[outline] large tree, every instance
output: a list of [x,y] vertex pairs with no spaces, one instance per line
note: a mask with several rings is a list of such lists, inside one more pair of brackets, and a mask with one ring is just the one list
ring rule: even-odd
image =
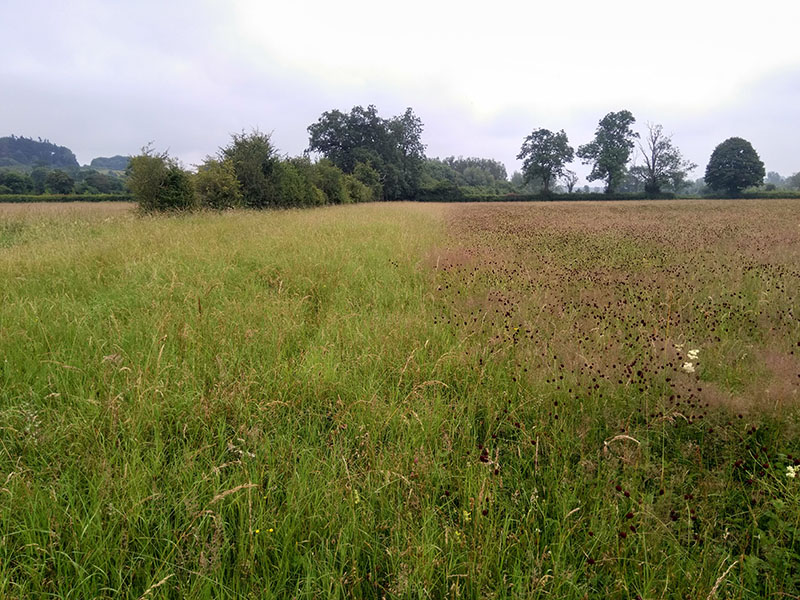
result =
[[603,180],[606,184],[605,192],[609,194],[613,192],[625,177],[625,167],[630,158],[631,151],[634,146],[634,140],[640,136],[631,129],[636,120],[630,111],[623,110],[618,112],[610,112],[599,122],[593,141],[578,148],[577,155],[583,160],[584,164],[592,164],[592,171],[588,177],[588,181]]
[[6,172],[0,171],[0,193],[17,194],[25,194],[30,192],[33,187],[33,182],[27,174],[10,171]]
[[58,194],[71,194],[74,188],[75,181],[69,174],[61,170],[53,170],[48,173],[45,180],[46,189],[51,193]]
[[541,182],[543,194],[548,194],[552,183],[565,174],[567,164],[574,159],[574,149],[569,145],[567,136],[563,130],[554,133],[546,129],[540,128],[528,135],[523,142],[520,152],[516,158],[523,161],[523,175],[525,183],[533,181]]
[[637,179],[643,180],[645,192],[649,194],[659,194],[664,187],[677,191],[686,183],[688,174],[698,166],[694,163],[684,159],[679,150],[673,145],[671,136],[664,134],[661,124],[647,124],[648,131],[643,143],[639,144],[645,164],[632,167],[631,172]]
[[422,123],[409,107],[402,115],[386,119],[380,117],[375,106],[371,105],[366,108],[359,106],[353,107],[349,113],[333,110],[324,113],[317,122],[308,127],[310,151],[320,153],[347,174],[353,174],[358,163],[366,164],[380,173],[383,192],[386,198],[390,200],[413,197],[419,188],[424,160],[424,146],[421,141]]
[[719,144],[713,152],[706,168],[705,179],[706,184],[713,190],[725,192],[733,196],[738,195],[744,188],[762,184],[766,173],[764,166],[753,146],[748,141],[738,137],[732,137]]

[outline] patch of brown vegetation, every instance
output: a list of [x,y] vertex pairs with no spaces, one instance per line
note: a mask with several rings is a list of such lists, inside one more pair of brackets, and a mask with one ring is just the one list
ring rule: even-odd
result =
[[[774,410],[797,402],[800,364],[788,351],[799,331],[793,311],[800,300],[800,226],[796,201],[692,201],[640,202],[493,204],[469,204],[448,206],[447,220],[452,242],[447,249],[437,249],[429,263],[436,270],[437,286],[443,303],[441,321],[464,331],[466,351],[484,359],[491,354],[508,361],[514,380],[549,388],[554,394],[602,398],[604,394],[626,391],[653,399],[641,410],[654,419],[677,413],[690,422],[703,419],[711,408]],[[758,351],[753,360],[740,360],[743,346]],[[699,349],[701,358],[690,359],[688,352]]]

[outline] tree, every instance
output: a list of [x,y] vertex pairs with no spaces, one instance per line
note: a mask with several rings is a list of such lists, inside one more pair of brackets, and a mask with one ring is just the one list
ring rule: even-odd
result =
[[738,195],[744,188],[762,184],[766,173],[764,166],[753,146],[748,141],[738,137],[733,137],[724,141],[716,147],[711,156],[705,172],[705,181],[712,190],[725,192],[733,196]]
[[644,182],[644,189],[647,194],[659,194],[663,188],[667,187],[677,191],[685,184],[689,173],[697,167],[695,163],[685,160],[678,149],[672,143],[671,136],[665,135],[661,125],[647,123],[648,131],[644,144],[639,144],[645,163],[644,165],[636,166],[631,169],[632,174]]
[[779,173],[774,171],[771,171],[766,173],[765,183],[768,185],[772,185],[773,189],[778,188],[784,188],[788,182],[788,178],[782,177]]
[[788,188],[795,189],[800,189],[800,172],[786,178],[786,184]]
[[74,188],[75,181],[69,174],[61,170],[53,170],[47,174],[45,181],[46,190],[51,193],[56,194],[71,194]]
[[562,180],[567,189],[567,193],[572,193],[574,188],[578,181],[578,176],[574,171],[570,170],[565,170],[562,176]]
[[228,160],[219,160],[209,157],[199,167],[194,179],[195,187],[199,202],[203,206],[218,210],[230,209],[241,205],[242,201],[241,185],[236,176],[232,161]]
[[196,198],[190,175],[180,165],[177,160],[169,156],[167,152],[155,153],[149,145],[142,149],[141,154],[130,159],[127,171],[128,179],[128,185],[141,210],[145,212],[152,212],[174,210],[186,210],[196,207]]
[[371,105],[366,108],[359,106],[353,107],[349,113],[333,110],[324,113],[317,122],[309,126],[309,151],[319,153],[346,174],[354,174],[358,162],[369,164],[380,174],[380,180],[385,198],[391,200],[413,197],[419,189],[424,163],[424,146],[421,141],[422,123],[409,107],[401,116],[385,119],[378,116],[376,107]]
[[639,137],[631,128],[636,119],[627,109],[617,112],[610,112],[600,121],[595,134],[595,138],[591,143],[578,147],[577,156],[583,160],[584,164],[592,164],[592,170],[587,179],[591,181],[602,180],[606,182],[605,193],[612,194],[625,176],[625,167],[629,160],[634,144],[633,140]]
[[33,187],[33,193],[39,195],[44,194],[46,190],[46,180],[48,172],[46,168],[42,167],[36,167],[31,171],[30,176]]
[[75,189],[79,193],[98,194],[111,194],[124,192],[125,186],[122,180],[118,177],[100,173],[94,170],[80,171],[77,175],[78,182]]
[[277,187],[277,169],[280,159],[275,148],[271,142],[270,135],[254,130],[250,133],[233,134],[229,145],[221,149],[219,155],[220,160],[228,160],[232,165],[240,186],[244,205],[250,207],[280,206]]
[[0,172],[0,193],[15,194],[23,194],[30,193],[33,187],[33,183],[31,179],[28,175],[11,171]]
[[566,164],[572,161],[574,157],[574,149],[569,145],[567,136],[563,130],[556,134],[546,129],[537,129],[525,138],[517,158],[519,160],[523,160],[523,176],[525,182],[538,181],[542,182],[542,191],[545,195],[550,193],[550,187],[553,182],[564,175]]

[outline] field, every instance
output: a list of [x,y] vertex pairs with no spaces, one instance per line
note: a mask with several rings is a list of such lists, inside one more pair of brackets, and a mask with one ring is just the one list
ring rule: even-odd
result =
[[800,212],[797,200],[435,205],[400,203],[331,207],[311,210],[139,217],[128,204],[0,205],[0,598],[46,598],[768,598],[800,598],[800,466],[800,330]]

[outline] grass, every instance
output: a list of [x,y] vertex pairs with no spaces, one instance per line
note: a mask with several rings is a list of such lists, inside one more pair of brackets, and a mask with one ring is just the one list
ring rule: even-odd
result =
[[660,202],[514,205],[381,204],[266,213],[241,212],[158,218],[138,218],[126,204],[0,206],[0,598],[462,597],[467,598],[788,598],[800,596],[800,479],[785,476],[800,457],[798,427],[800,247],[795,202]]

